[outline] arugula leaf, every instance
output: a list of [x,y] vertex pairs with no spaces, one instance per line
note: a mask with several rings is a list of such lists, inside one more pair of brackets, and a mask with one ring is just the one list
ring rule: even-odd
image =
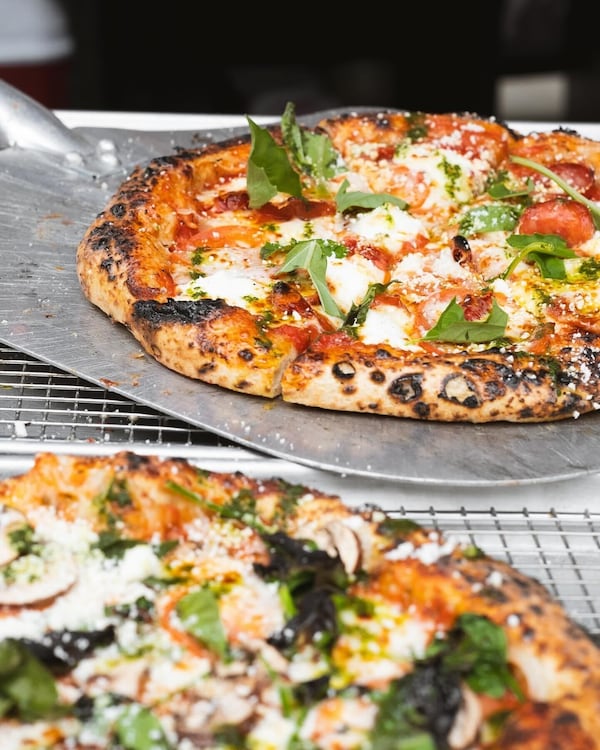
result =
[[517,223],[521,213],[521,209],[515,206],[504,204],[488,204],[476,207],[466,212],[459,224],[459,233],[465,236],[470,236],[481,233],[497,231],[509,231],[513,230]]
[[115,732],[120,745],[125,750],[171,750],[172,746],[169,742],[158,718],[147,708],[135,703],[131,703],[126,706],[120,714],[115,725]]
[[220,617],[217,597],[209,588],[200,588],[185,595],[178,601],[176,609],[185,630],[196,638],[221,657],[226,657],[228,650],[228,646],[226,637]]
[[281,119],[282,136],[283,142],[297,168],[317,181],[321,181],[332,177],[344,170],[344,166],[341,162],[339,153],[335,149],[328,135],[324,133],[317,133],[298,127],[295,116],[295,105],[288,101]]
[[500,278],[507,279],[519,263],[529,259],[536,263],[543,277],[554,279],[566,279],[566,273],[563,258],[577,258],[576,253],[568,247],[564,239],[557,235],[546,235],[536,233],[529,235],[514,234],[508,237],[507,242],[510,246],[520,250]]
[[467,321],[464,316],[464,311],[454,297],[442,313],[436,324],[424,335],[423,340],[444,341],[454,343],[479,343],[488,342],[503,336],[509,316],[497,303],[495,298],[492,302],[492,308],[488,317],[482,321]]
[[332,296],[326,282],[327,257],[333,255],[339,258],[347,255],[347,248],[343,245],[331,240],[317,239],[295,242],[287,252],[287,258],[280,268],[278,273],[285,273],[300,269],[306,269],[316,289],[325,313],[340,318],[344,317]]
[[360,191],[352,191],[348,192],[349,181],[345,178],[339,188],[336,195],[336,206],[338,211],[342,213],[351,209],[374,209],[387,203],[398,206],[401,209],[405,209],[409,206],[405,201],[391,194],[385,193],[367,193]]
[[302,187],[299,175],[292,166],[287,155],[285,148],[277,144],[270,132],[256,124],[251,118],[247,117],[251,134],[251,148],[247,168],[247,187],[250,208],[260,208],[279,192],[283,192],[298,198],[302,198]]
[[527,178],[526,182],[524,187],[516,190],[506,185],[510,179],[507,170],[503,170],[496,174],[494,180],[489,180],[486,187],[488,193],[492,198],[503,200],[503,199],[524,198],[528,197],[533,191],[534,187],[534,183],[531,178]]
[[527,158],[513,155],[509,158],[515,163],[524,166],[536,171],[552,180],[568,195],[576,201],[586,206],[590,211],[596,229],[600,229],[600,207],[594,202],[585,197],[554,172],[545,166]]

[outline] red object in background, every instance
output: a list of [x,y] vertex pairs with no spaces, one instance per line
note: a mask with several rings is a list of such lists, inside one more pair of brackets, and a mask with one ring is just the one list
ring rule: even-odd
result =
[[44,106],[51,109],[65,109],[69,108],[70,95],[69,90],[69,77],[70,61],[65,59],[55,61],[26,64],[4,65],[0,63],[0,78],[31,97]]
[[69,87],[71,62],[74,44],[65,13],[60,4],[55,0],[2,0],[2,24],[0,28],[0,78],[50,109],[68,109],[70,96]]

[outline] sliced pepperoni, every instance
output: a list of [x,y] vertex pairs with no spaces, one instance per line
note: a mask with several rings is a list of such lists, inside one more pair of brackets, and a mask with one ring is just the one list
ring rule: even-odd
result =
[[576,247],[587,241],[593,236],[595,229],[594,223],[589,209],[581,203],[560,197],[552,199],[535,204],[525,209],[518,224],[518,233],[523,234],[553,234],[562,237],[570,248]]
[[491,292],[487,292],[482,294],[470,294],[465,297],[461,303],[463,309],[465,320],[470,321],[478,321],[487,318],[491,311],[493,300],[493,296]]
[[550,164],[548,168],[565,181],[570,186],[588,198],[588,194],[595,185],[595,173],[592,168],[584,164],[573,162],[558,162]]

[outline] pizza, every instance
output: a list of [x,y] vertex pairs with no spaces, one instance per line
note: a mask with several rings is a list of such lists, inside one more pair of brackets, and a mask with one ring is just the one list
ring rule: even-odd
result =
[[279,122],[261,126],[248,116],[248,131],[229,140],[158,157],[133,169],[92,222],[78,244],[76,266],[83,295],[115,322],[126,326],[148,355],[180,374],[221,388],[315,408],[445,422],[543,422],[575,418],[598,409],[600,402],[600,144],[566,128],[523,134],[496,120],[469,114],[386,111],[353,111],[322,118],[310,127],[300,124],[289,102]]
[[464,750],[512,748],[590,750],[600,747],[600,648],[541,583],[479,548],[379,508],[370,496],[363,506],[345,504],[341,497],[277,477],[257,479],[243,473],[206,470],[186,460],[121,451],[104,457],[38,453],[31,468],[0,481],[0,734],[2,750],[196,750]]

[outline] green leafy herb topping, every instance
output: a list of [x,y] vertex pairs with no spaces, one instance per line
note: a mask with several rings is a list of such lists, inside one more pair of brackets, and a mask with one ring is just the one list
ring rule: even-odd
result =
[[282,136],[283,142],[294,164],[299,171],[309,176],[318,183],[331,178],[345,169],[341,162],[339,153],[334,148],[330,138],[324,133],[316,133],[301,127],[297,124],[295,114],[295,106],[288,101],[281,119]]
[[367,291],[359,304],[353,303],[344,320],[342,328],[348,332],[354,333],[354,329],[362,325],[365,321],[370,307],[376,296],[385,292],[391,284],[396,283],[395,278],[386,284],[378,283],[369,284]]
[[202,587],[188,593],[179,600],[176,607],[177,613],[185,630],[196,638],[211,650],[223,658],[228,655],[228,645],[225,632],[220,617],[217,595],[207,587]]
[[268,128],[262,128],[247,116],[251,137],[251,148],[247,168],[247,187],[250,208],[260,208],[279,192],[285,193],[297,198],[304,198],[300,173],[307,175],[322,192],[324,182],[342,171],[344,167],[338,153],[334,148],[329,137],[323,133],[315,133],[307,129],[300,128],[296,122],[294,105],[288,101],[281,122],[283,146],[277,143]]
[[285,148],[277,144],[270,132],[256,124],[251,118],[247,117],[251,135],[251,148],[247,168],[247,187],[250,208],[260,208],[279,192],[283,192],[298,198],[302,198],[302,187],[299,175],[291,165]]
[[492,302],[492,308],[487,318],[480,321],[466,321],[463,310],[454,297],[442,313],[436,324],[422,338],[426,340],[442,341],[454,343],[479,343],[490,342],[503,336],[508,322],[508,315],[497,303],[495,298]]
[[119,715],[115,725],[115,733],[120,746],[124,750],[171,750],[172,746],[169,742],[158,717],[147,708],[135,703],[130,703],[125,706]]
[[282,251],[286,253],[286,258],[278,273],[286,273],[301,269],[306,270],[317,292],[324,310],[327,314],[343,319],[343,315],[328,288],[326,280],[327,258],[332,255],[340,258],[345,256],[348,251],[345,245],[327,239],[312,239],[300,241],[292,241],[289,245],[285,246],[275,243],[267,243],[261,250],[261,258],[265,258],[277,251]]
[[29,524],[25,523],[11,529],[8,533],[8,540],[10,545],[15,551],[19,557],[31,554],[34,555],[40,555],[42,547],[41,543],[37,540],[34,528]]
[[510,183],[510,175],[506,170],[502,170],[487,181],[486,188],[489,195],[494,198],[500,200],[529,198],[534,189],[534,181],[530,178],[527,179],[524,187],[520,186],[515,189]]
[[425,120],[425,114],[422,112],[412,112],[407,115],[406,120],[409,128],[405,136],[412,142],[425,138],[428,134],[428,127]]
[[0,717],[13,716],[25,721],[34,721],[40,719],[55,717],[65,713],[64,707],[60,705],[58,693],[54,679],[51,674],[26,646],[13,639],[0,640]]
[[518,206],[497,203],[478,206],[465,213],[459,225],[459,233],[465,236],[471,236],[482,233],[497,231],[512,231],[516,225],[521,214],[521,210]]
[[507,238],[507,243],[520,251],[515,256],[501,278],[505,279],[510,276],[518,264],[526,260],[531,260],[537,265],[541,274],[544,278],[559,279],[564,279],[566,275],[563,259],[578,257],[567,245],[563,238],[557,235],[546,235],[536,233],[529,235],[514,234]]
[[461,674],[473,691],[500,699],[508,690],[521,700],[525,698],[507,663],[507,642],[506,635],[502,629],[484,616],[466,612],[460,616],[446,637],[433,642],[427,651],[426,658],[434,657],[442,660],[444,668]]
[[461,682],[465,681],[474,692],[500,698],[509,690],[521,701],[523,696],[519,686],[508,666],[506,637],[502,629],[483,616],[467,613],[459,617],[446,638],[435,639],[422,659],[417,660],[413,671],[393,682],[385,692],[373,696],[378,706],[378,714],[370,736],[370,747],[374,750],[434,750],[447,747],[447,738],[461,703]]
[[547,177],[553,181],[568,195],[574,200],[586,206],[590,211],[596,229],[600,229],[600,207],[594,202],[585,197],[557,174],[545,166],[533,160],[515,155],[510,156],[512,162],[529,168]]
[[363,209],[370,210],[386,204],[391,204],[405,210],[409,205],[403,200],[391,194],[385,193],[367,193],[359,191],[352,191],[348,192],[349,181],[345,178],[340,186],[336,195],[336,206],[338,211],[342,213],[354,209]]

